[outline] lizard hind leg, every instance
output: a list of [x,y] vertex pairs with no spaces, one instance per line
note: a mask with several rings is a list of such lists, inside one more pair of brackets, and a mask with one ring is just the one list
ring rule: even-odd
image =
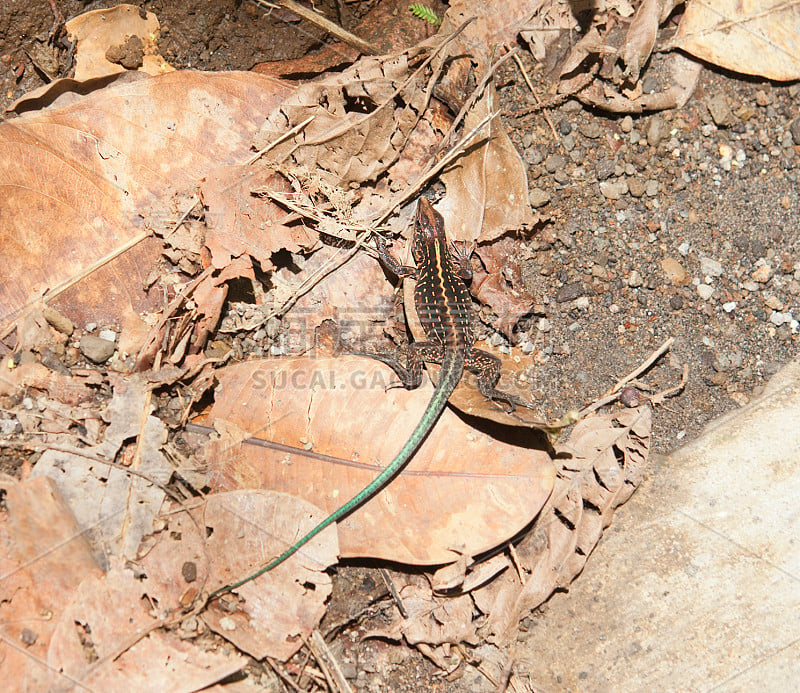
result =
[[500,378],[502,363],[500,359],[487,352],[474,348],[468,353],[465,364],[465,368],[477,376],[477,385],[480,392],[488,399],[505,402],[508,406],[508,412],[514,411],[517,405],[530,407],[521,397],[496,389],[496,385]]

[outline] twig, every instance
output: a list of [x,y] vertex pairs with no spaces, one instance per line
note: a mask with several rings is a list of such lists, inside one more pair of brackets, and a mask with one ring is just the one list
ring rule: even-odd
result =
[[399,611],[403,618],[408,618],[408,613],[401,599],[387,570],[380,567],[379,571]]
[[[524,66],[519,56],[515,54],[514,56],[514,60],[523,77],[524,80],[534,98],[540,107],[542,103],[535,90]],[[541,109],[542,115],[551,129],[555,141],[563,147],[563,142],[556,130],[549,115],[544,108]]]
[[312,115],[288,131],[284,133],[275,140],[257,152],[255,154],[245,161],[245,165],[251,165],[267,152],[282,142],[300,132],[307,125],[314,120],[315,116]]
[[338,662],[331,651],[318,629],[314,629],[311,634],[311,639],[306,643],[314,655],[326,679],[330,688],[345,693],[353,693],[345,677]]
[[670,337],[657,349],[638,367],[633,371],[618,381],[611,389],[608,394],[619,391],[623,387],[630,381],[636,378],[647,370],[665,353],[669,350],[674,342],[674,337]]
[[519,52],[520,48],[514,48],[490,66],[480,83],[475,88],[454,119],[438,148],[437,153],[440,152],[448,146],[450,139],[458,126],[486,88],[489,82],[493,77],[499,67],[509,59],[514,56]]
[[349,32],[320,14],[291,0],[278,0],[274,3],[263,0],[253,0],[257,5],[270,8],[281,7],[290,11],[336,37],[354,48],[363,54],[374,55],[380,52],[378,48],[370,43]]
[[[625,385],[636,378],[651,367],[674,343],[674,338],[670,337],[657,349],[639,366],[633,371],[622,378],[604,395],[577,413],[578,420],[585,418],[589,414],[597,409],[618,399],[620,392]],[[687,371],[683,372],[686,376]]]

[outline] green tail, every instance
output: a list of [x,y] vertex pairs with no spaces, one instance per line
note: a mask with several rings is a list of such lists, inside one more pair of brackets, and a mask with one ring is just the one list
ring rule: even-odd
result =
[[354,510],[379,492],[403,468],[432,429],[446,405],[450,396],[461,378],[464,366],[464,351],[445,349],[438,383],[422,417],[407,441],[390,464],[369,484],[350,500],[332,513],[275,559],[253,574],[237,582],[212,592],[209,600],[220,594],[239,587],[280,565],[323,530]]

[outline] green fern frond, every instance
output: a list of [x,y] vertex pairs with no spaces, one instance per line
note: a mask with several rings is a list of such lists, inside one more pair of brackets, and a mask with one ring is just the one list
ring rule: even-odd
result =
[[435,26],[441,25],[441,20],[435,12],[434,10],[421,3],[413,3],[408,7],[415,16],[426,21]]

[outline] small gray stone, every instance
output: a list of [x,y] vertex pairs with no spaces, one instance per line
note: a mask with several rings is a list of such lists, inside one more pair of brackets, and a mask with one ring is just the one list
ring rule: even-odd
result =
[[722,265],[718,261],[706,256],[700,256],[700,262],[701,272],[703,276],[719,277],[723,274],[724,270]]
[[612,180],[602,181],[599,185],[601,194],[607,199],[614,200],[620,199],[624,194],[628,192],[628,187],[626,179],[616,179]]
[[576,282],[562,286],[558,291],[555,298],[557,302],[561,303],[573,300],[584,294],[584,288],[581,282]]
[[117,334],[113,330],[109,329],[103,329],[97,334],[101,338],[112,342],[116,342]]
[[533,187],[529,192],[529,202],[533,208],[539,208],[548,204],[551,199],[550,195],[547,191],[537,187]]
[[714,288],[709,285],[701,283],[696,288],[697,292],[701,299],[706,300],[710,299],[714,292]]
[[97,336],[88,334],[83,336],[80,341],[80,351],[86,358],[95,363],[102,363],[108,360],[113,354],[115,350],[115,343]]
[[562,155],[554,154],[547,157],[545,161],[545,166],[546,170],[550,173],[555,173],[556,171],[563,170],[566,164],[566,160]]
[[719,127],[728,127],[734,124],[736,119],[728,104],[726,97],[721,93],[716,93],[706,104],[714,122]]

